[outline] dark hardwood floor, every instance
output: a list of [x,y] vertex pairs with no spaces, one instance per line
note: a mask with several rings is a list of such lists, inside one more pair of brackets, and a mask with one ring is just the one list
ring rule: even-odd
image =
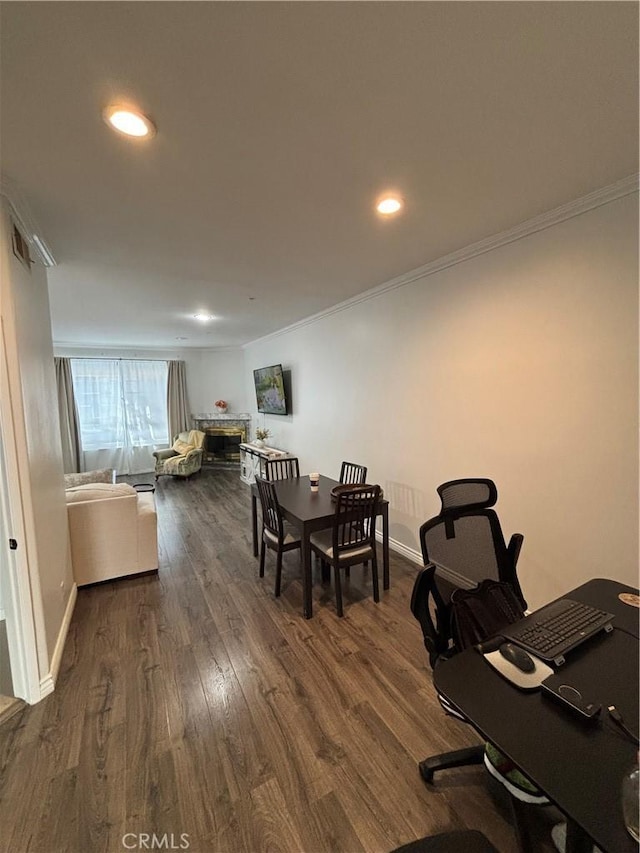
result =
[[331,851],[381,853],[421,836],[453,828],[479,827],[503,853],[517,850],[510,825],[493,800],[483,768],[467,768],[442,774],[430,788],[418,777],[417,762],[425,756],[476,742],[472,728],[445,716],[435,698],[421,632],[408,607],[416,567],[391,553],[391,589],[374,605],[368,572],[358,566],[344,582],[345,618],[337,619],[332,584],[322,586],[319,569],[314,568],[314,619],[303,620],[298,554],[285,554],[282,598],[273,598],[274,558],[269,554],[263,580],[251,552],[249,492],[235,470],[207,469],[189,481],[161,478],[156,492],[160,551],[160,573],[80,589],[55,692],[36,706],[28,707],[0,728],[0,850],[15,853],[119,853],[138,843],[138,833],[167,835],[176,848],[187,839],[191,853],[238,851]]

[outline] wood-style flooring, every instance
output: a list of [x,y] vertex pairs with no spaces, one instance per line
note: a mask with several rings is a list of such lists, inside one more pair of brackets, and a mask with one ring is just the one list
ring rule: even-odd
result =
[[0,726],[24,706],[24,702],[22,700],[7,696],[0,695]]
[[15,853],[118,853],[139,842],[139,833],[166,837],[164,850],[188,842],[191,853],[250,853],[254,851],[380,853],[425,835],[464,826],[481,829],[503,853],[516,851],[512,827],[491,796],[485,771],[480,767],[444,772],[430,788],[420,780],[416,763],[425,756],[476,742],[472,728],[445,716],[436,700],[419,627],[408,607],[416,566],[391,553],[391,589],[374,605],[368,572],[358,566],[344,582],[345,618],[336,617],[333,585],[324,584],[314,566],[314,619],[303,620],[298,554],[285,554],[282,598],[273,598],[274,558],[270,553],[262,581],[251,548],[249,492],[235,470],[207,469],[189,481],[162,477],[156,490],[160,552],[160,573],[80,589],[55,692],[36,706],[28,707],[0,728],[0,850]]

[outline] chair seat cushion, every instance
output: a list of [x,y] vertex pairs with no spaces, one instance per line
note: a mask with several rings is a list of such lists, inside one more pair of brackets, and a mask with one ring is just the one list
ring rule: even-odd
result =
[[[300,536],[297,530],[293,527],[286,523],[284,524],[284,534],[283,545],[287,545],[300,544]],[[264,530],[264,536],[267,541],[275,546],[278,544],[278,537],[265,527]]]
[[168,471],[173,470],[177,470],[184,466],[186,462],[186,455],[177,455],[164,460],[163,459],[164,469]]
[[178,438],[174,442],[172,446],[173,450],[180,455],[185,455],[191,451],[195,449],[195,445],[189,444],[183,441]]
[[[328,560],[333,560],[333,531],[330,529],[311,534],[310,540],[312,547],[321,553]],[[349,562],[356,561],[360,557],[363,562],[372,556],[372,548],[367,544],[362,544],[340,552],[340,561]]]

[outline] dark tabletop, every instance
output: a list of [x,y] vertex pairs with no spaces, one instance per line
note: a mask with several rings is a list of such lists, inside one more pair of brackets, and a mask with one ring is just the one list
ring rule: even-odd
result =
[[435,687],[464,714],[477,730],[510,758],[570,817],[607,853],[624,853],[638,850],[627,832],[622,813],[621,788],[623,778],[637,762],[637,748],[618,731],[606,713],[607,705],[615,704],[631,731],[638,733],[639,702],[638,609],[621,602],[617,595],[624,593],[637,594],[637,590],[609,580],[595,579],[565,595],[614,613],[614,631],[608,635],[602,633],[567,654],[567,662],[559,670],[588,700],[603,704],[600,720],[585,723],[572,712],[542,695],[541,691],[521,692],[492,669],[474,649],[469,649],[437,667],[434,672]]
[[[336,503],[331,497],[331,490],[340,482],[321,474],[319,481],[319,489],[316,493],[311,491],[308,476],[302,476],[298,479],[288,479],[275,482],[278,499],[282,510],[304,522],[326,518],[332,521],[335,514]],[[383,505],[388,502],[383,499],[378,504]]]
[[331,490],[334,486],[339,485],[338,481],[321,475],[319,482],[319,492],[312,492],[308,476],[283,480],[275,482],[278,500],[282,508],[304,522],[326,516],[333,517],[335,513],[335,503],[331,498]]

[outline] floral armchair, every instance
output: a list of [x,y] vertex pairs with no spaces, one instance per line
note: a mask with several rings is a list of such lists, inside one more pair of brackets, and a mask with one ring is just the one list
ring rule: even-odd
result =
[[202,466],[203,448],[205,433],[197,429],[179,433],[174,439],[172,447],[168,449],[156,451],[152,454],[156,458],[155,469],[155,477],[156,481],[161,474],[184,477],[188,477],[200,470]]

